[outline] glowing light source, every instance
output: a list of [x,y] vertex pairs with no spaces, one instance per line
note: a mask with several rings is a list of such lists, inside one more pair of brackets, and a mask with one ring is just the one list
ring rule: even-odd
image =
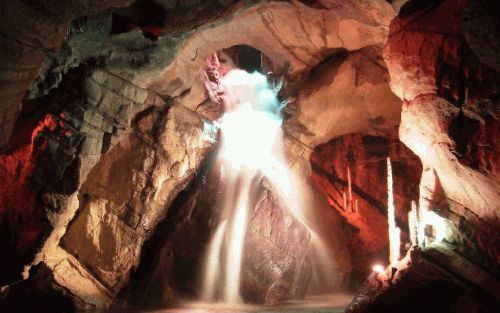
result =
[[254,110],[249,103],[245,103],[238,109],[224,115],[221,121],[221,129],[223,133],[224,141],[220,157],[231,163],[233,167],[238,168],[244,165],[249,168],[256,170],[264,168],[268,164],[272,157],[272,149],[276,139],[277,132],[281,125],[281,119],[270,113]]
[[373,272],[377,273],[381,273],[384,272],[385,268],[380,264],[376,264],[372,266],[372,268]]
[[434,240],[438,242],[442,241],[445,237],[447,228],[445,220],[440,216],[434,212],[432,211],[424,211],[424,215],[423,220],[424,225],[431,225],[433,229]]
[[[440,216],[426,207],[422,206],[418,206],[418,220],[417,217],[417,210],[416,205],[412,202],[412,210],[409,214],[409,219],[410,233],[411,237],[416,236],[418,246],[423,247],[430,243],[429,239],[426,235],[426,230],[428,226],[432,226],[432,232],[433,238],[432,242],[441,242],[445,238],[448,231],[448,227],[446,219]],[[413,239],[412,240],[412,246],[413,244]]]

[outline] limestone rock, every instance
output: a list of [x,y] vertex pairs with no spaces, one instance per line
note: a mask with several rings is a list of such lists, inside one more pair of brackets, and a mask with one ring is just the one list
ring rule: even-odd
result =
[[[7,190],[1,193],[2,208],[11,208],[9,212],[2,210],[1,223],[18,224],[17,228],[1,227],[6,236],[2,244],[9,252],[9,258],[18,258],[16,268],[4,268],[8,273],[1,285],[7,284],[19,278],[23,268],[42,261],[54,253],[59,241],[80,204],[76,194],[91,168],[95,165],[101,155],[113,147],[125,131],[129,128],[133,118],[136,114],[147,107],[158,107],[164,105],[164,101],[149,91],[137,87],[104,71],[87,71],[81,68],[75,68],[61,81],[60,87],[37,101],[41,103],[50,103],[49,107],[53,113],[38,112],[33,116],[34,121],[26,120],[25,125],[13,139],[1,157],[6,161],[1,163],[2,179],[6,180],[4,184],[20,195],[16,196]],[[22,222],[8,222],[25,215]]]
[[288,212],[285,205],[264,181],[261,186],[260,195],[252,214],[245,244],[246,244],[243,258],[242,295],[245,300],[254,303],[277,304],[289,299],[300,299],[305,295],[311,275],[311,261],[308,255],[310,235],[306,227]]
[[387,134],[399,124],[399,118],[401,107],[401,101],[391,91],[389,87],[389,76],[381,56],[381,49],[373,46],[348,54],[340,52],[329,60],[319,66],[299,89],[296,102],[291,105],[296,109],[292,118],[285,126],[295,137],[308,146],[313,148],[319,144],[325,143],[334,138],[348,133],[369,132],[373,134]]
[[[182,192],[175,199],[166,217],[156,229],[153,236],[144,244],[142,262],[132,277],[130,285],[117,301],[117,305],[124,301],[128,306],[151,307],[167,304],[179,297],[187,297],[199,294],[202,283],[200,280],[203,276],[204,262],[210,238],[216,228],[220,209],[216,206],[225,195],[221,193],[224,183],[219,181],[220,170],[213,156],[206,160],[200,172]],[[311,273],[311,264],[308,256],[310,235],[301,223],[289,214],[281,202],[267,184],[261,181],[258,188],[259,199],[255,201],[255,208],[250,210],[249,225],[246,236],[242,268],[241,294],[244,302],[275,304],[290,299],[296,299],[304,296]]]
[[494,69],[498,72],[500,72],[500,56],[498,55],[500,38],[500,21],[495,17],[494,12],[495,1],[491,0],[483,0],[481,1],[469,1],[464,10],[464,14],[462,18],[463,22],[463,32],[468,44],[480,61]]
[[[10,287],[6,290],[1,290],[8,295],[7,299],[2,299],[1,307],[3,312],[13,312],[21,310],[27,312],[31,312],[39,310],[61,313],[75,310],[75,304],[71,299],[72,295],[58,285],[55,281],[53,272],[43,263],[30,268],[30,280],[24,281]],[[82,302],[75,298],[75,302],[83,306]]]
[[[246,7],[236,7],[232,17],[222,19],[216,23],[206,25],[188,36],[179,48],[174,60],[142,84],[162,94],[177,96],[194,85],[197,92],[190,96],[193,100],[187,102],[190,106],[198,106],[204,98],[199,93],[201,82],[194,78],[200,77],[200,70],[205,67],[207,61],[212,53],[236,45],[247,45],[258,49],[270,59],[274,67],[272,71],[277,75],[286,75],[292,79],[296,79],[323,60],[335,48],[344,48],[350,50],[355,50],[371,45],[382,44],[386,38],[388,24],[393,15],[392,7],[384,1],[368,1],[344,3],[337,1],[330,2],[325,10],[310,7],[295,0],[290,3],[282,2],[260,3]],[[243,32],[249,36],[240,36]]]
[[384,49],[384,59],[391,76],[391,89],[399,97],[404,100],[412,100],[420,95],[429,94],[438,94],[456,99],[460,102],[465,98],[466,88],[469,97],[473,97],[481,93],[494,92],[493,82],[495,75],[490,69],[480,64],[463,36],[463,24],[461,18],[464,14],[464,7],[468,1],[447,1],[431,6],[419,8],[414,1],[410,1],[405,6],[399,16],[391,22],[389,38]]
[[128,286],[116,297],[114,305],[120,307],[155,307],[162,306],[175,301],[175,297],[186,297],[200,293],[200,280],[202,274],[204,255],[210,239],[210,234],[215,222],[214,208],[216,200],[220,195],[218,191],[219,173],[218,168],[214,167],[215,153],[210,153],[202,162],[197,173],[176,196],[168,209],[165,216],[147,239],[142,247],[140,263],[132,274]]
[[[80,191],[82,195],[80,212],[71,224],[62,240],[62,247],[94,275],[97,280],[114,296],[127,284],[131,269],[139,264],[142,245],[159,222],[166,215],[171,202],[193,176],[205,154],[213,143],[215,134],[207,133],[207,123],[196,113],[192,112],[181,106],[170,107],[163,119],[158,121],[159,125],[150,130],[154,140],[153,146],[143,141],[134,133],[130,133],[99,161],[89,174]],[[78,287],[67,281],[65,287],[71,290]]]
[[[130,5],[130,0],[92,2],[76,0],[62,2],[7,2],[0,4],[0,69],[0,188],[0,243],[7,265],[0,269],[2,287],[31,275],[17,286],[55,291],[81,308],[98,308],[110,305],[164,304],[180,296],[193,296],[199,292],[197,276],[205,246],[215,226],[212,208],[219,193],[207,170],[212,168],[210,151],[217,140],[217,129],[212,122],[220,117],[220,107],[208,99],[201,74],[213,52],[227,53],[233,45],[248,45],[263,52],[264,70],[285,78],[284,93],[291,100],[285,113],[285,151],[293,177],[301,183],[307,226],[317,226],[316,233],[336,255],[328,261],[327,274],[312,271],[320,258],[309,250],[314,238],[298,220],[288,214],[269,185],[263,184],[250,223],[243,277],[243,298],[256,303],[276,303],[304,295],[306,285],[342,286],[353,266],[366,266],[374,255],[383,254],[385,245],[385,156],[393,157],[398,224],[404,224],[410,199],[416,199],[416,184],[420,181],[420,205],[435,211],[447,219],[450,235],[444,239],[454,251],[438,258],[444,268],[464,257],[459,267],[479,266],[497,275],[500,184],[498,154],[498,63],[495,50],[496,22],[488,1],[408,1],[393,21],[394,13],[404,1],[362,0],[278,1],[156,1],[138,2],[124,10],[117,9],[97,14],[109,7]],[[457,282],[425,285],[428,277],[443,280],[440,272],[425,266],[409,276],[417,281],[416,292],[451,288],[450,297],[461,297]],[[342,195],[347,183],[345,168],[350,165],[356,211],[347,213]],[[423,166],[392,135],[398,124],[400,138],[420,159]],[[348,243],[342,228],[343,218],[351,239]],[[23,118],[12,137],[11,133],[19,115]],[[147,13],[141,5],[149,5],[158,10]],[[463,302],[477,299],[466,291]],[[396,287],[387,294],[401,296]],[[352,262],[346,244],[353,249]],[[463,278],[475,275],[454,273]],[[480,285],[482,278],[470,281]]]
[[[396,272],[397,280],[393,279],[391,284],[382,283],[381,276],[374,273],[367,279],[364,285],[352,302],[345,310],[350,313],[379,312],[420,312],[431,309],[443,312],[495,312],[499,299],[491,295],[493,288],[485,294],[483,289],[486,285],[471,285],[471,281],[463,278],[463,276],[455,276],[453,263],[448,259],[450,251],[443,247],[435,248],[427,248],[422,251],[418,250],[413,250],[405,269]],[[469,277],[477,278],[476,274],[482,278],[490,281],[493,277],[484,276],[481,269],[461,264],[460,271],[465,270],[473,274]]]
[[478,13],[477,6],[466,1],[445,1],[433,4],[410,1],[402,8],[398,17],[391,24],[389,38],[383,54],[391,77],[391,90],[404,100],[399,131],[400,139],[422,160],[423,170],[420,186],[420,206],[437,212],[452,222],[454,226],[451,241],[455,250],[494,272],[498,271],[496,264],[499,254],[498,245],[488,239],[498,231],[500,188],[498,177],[498,161],[491,156],[498,154],[497,132],[499,119],[498,102],[498,73],[489,67],[494,65],[488,61],[488,67],[481,63],[487,56],[479,54],[479,59],[471,49],[476,49],[482,39],[474,38],[470,44],[466,34],[475,23],[469,24],[465,15],[468,9]]
[[[31,82],[36,76],[47,53],[53,52],[60,47],[65,37],[65,33],[70,21],[81,16],[94,14],[109,7],[116,6],[124,6],[129,4],[131,0],[119,0],[105,1],[98,4],[92,2],[75,0],[62,3],[47,1],[42,4],[7,1],[1,4],[0,9],[1,19],[0,26],[2,33],[0,44],[2,48],[0,56],[3,62],[0,74],[1,79],[0,90],[2,101],[0,108],[0,119],[1,123],[0,148],[8,142],[21,105],[21,101]],[[20,20],[25,22],[19,24]]]

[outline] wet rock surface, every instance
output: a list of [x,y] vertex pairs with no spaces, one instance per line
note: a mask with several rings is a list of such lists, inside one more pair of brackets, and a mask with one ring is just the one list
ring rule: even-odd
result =
[[269,182],[264,180],[258,192],[259,196],[252,214],[246,240],[246,246],[243,257],[242,295],[245,300],[252,303],[267,304],[276,304],[281,303],[288,299],[299,299],[304,297],[307,290],[308,283],[311,277],[311,257],[308,252],[311,235],[304,225],[287,211],[286,205],[276,194]]
[[[137,307],[156,307],[167,304],[175,299],[187,299],[200,294],[202,282],[204,263],[210,238],[218,225],[218,213],[217,204],[223,196],[221,192],[224,183],[220,181],[220,174],[216,159],[216,153],[212,153],[206,159],[197,175],[173,202],[166,217],[156,229],[153,235],[143,246],[143,257],[141,263],[132,275],[130,286],[119,295],[116,306],[127,305]],[[311,266],[307,254],[310,235],[301,223],[291,216],[267,183],[263,181],[257,191],[258,197],[251,212],[243,256],[241,294],[245,302],[264,304],[273,304],[280,303],[290,298],[300,298],[304,296],[311,273]]]

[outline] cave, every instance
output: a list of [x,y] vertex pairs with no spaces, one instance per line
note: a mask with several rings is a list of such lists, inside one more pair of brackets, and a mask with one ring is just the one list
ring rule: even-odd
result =
[[95,1],[73,0],[69,1],[4,1],[0,6],[0,250],[0,312],[309,312],[385,313],[397,312],[486,313],[500,310],[500,226],[499,69],[500,24],[493,0],[255,0],[111,0]]

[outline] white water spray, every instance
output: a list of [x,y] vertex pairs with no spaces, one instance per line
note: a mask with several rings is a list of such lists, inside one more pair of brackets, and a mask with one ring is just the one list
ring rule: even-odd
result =
[[243,252],[251,202],[252,183],[258,175],[278,176],[283,174],[274,174],[279,163],[273,153],[273,149],[277,144],[282,119],[280,115],[280,104],[269,85],[265,76],[258,73],[251,74],[241,70],[232,70],[223,78],[222,83],[227,92],[224,98],[224,114],[220,121],[222,144],[219,154],[219,158],[222,162],[225,185],[222,215],[224,219],[217,229],[209,245],[206,258],[202,291],[202,298],[206,301],[214,301],[218,300],[228,303],[241,303],[240,294],[241,270]]
[[258,177],[265,176],[284,203],[289,213],[304,225],[311,235],[311,244],[318,247],[324,253],[326,249],[318,244],[319,238],[307,225],[304,214],[300,205],[299,190],[294,184],[284,156],[281,128],[282,118],[280,112],[282,105],[277,98],[277,90],[272,88],[264,75],[256,72],[251,74],[241,70],[232,70],[223,77],[222,84],[226,91],[223,100],[224,114],[220,121],[222,144],[218,157],[222,164],[222,177],[225,186],[222,208],[221,221],[209,244],[206,256],[202,289],[202,300],[209,302],[241,303],[240,290],[243,254],[250,209],[252,208],[252,194]]

